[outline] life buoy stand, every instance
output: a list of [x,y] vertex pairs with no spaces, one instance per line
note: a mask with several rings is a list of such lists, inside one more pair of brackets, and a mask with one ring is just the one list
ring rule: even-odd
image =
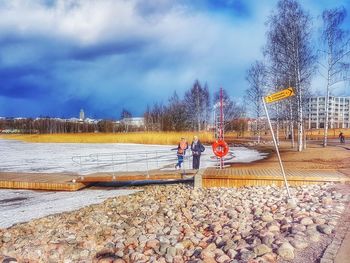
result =
[[223,140],[218,140],[213,143],[212,146],[213,151],[216,156],[221,158],[227,155],[227,154],[229,150],[228,144]]

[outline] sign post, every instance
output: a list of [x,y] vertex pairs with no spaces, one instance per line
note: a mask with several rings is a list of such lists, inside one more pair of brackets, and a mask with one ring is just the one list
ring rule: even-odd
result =
[[270,103],[278,101],[295,95],[293,88],[289,87],[289,88],[262,98],[262,100],[269,126],[272,136],[277,155],[279,162],[279,163],[284,180],[285,185],[289,199],[291,196],[286,176],[285,172],[280,155],[277,143],[275,136],[270,119],[267,108],[266,103]]

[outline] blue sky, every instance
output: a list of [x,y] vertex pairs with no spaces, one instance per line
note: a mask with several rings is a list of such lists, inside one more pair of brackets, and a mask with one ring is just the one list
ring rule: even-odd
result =
[[[245,79],[246,70],[254,60],[262,58],[261,49],[265,42],[265,21],[278,1],[272,0],[190,0],[150,0],[0,0],[0,116],[14,116],[37,117],[35,116],[77,117],[81,108],[85,110],[87,116],[95,118],[111,118],[118,119],[122,108],[128,108],[134,116],[142,115],[147,105],[156,102],[166,103],[168,98],[175,90],[182,96],[192,85],[196,79],[207,83],[212,93],[223,86],[233,98],[241,99],[247,86]],[[315,28],[320,24],[319,16],[324,8],[334,7],[344,5],[350,13],[349,0],[330,1],[318,0],[302,1],[302,6],[312,14]],[[316,76],[313,85],[315,90],[322,90],[322,80]],[[337,92],[345,95],[345,89],[340,87]],[[350,25],[349,17],[346,24]]]

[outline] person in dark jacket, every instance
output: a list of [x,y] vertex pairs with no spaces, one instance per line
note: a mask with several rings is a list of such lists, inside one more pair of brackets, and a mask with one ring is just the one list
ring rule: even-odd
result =
[[180,168],[183,162],[186,151],[188,148],[188,144],[185,138],[181,138],[181,139],[178,145],[177,150],[178,163],[175,165],[175,169]]
[[205,149],[204,147],[198,139],[198,137],[196,136],[194,136],[193,141],[191,145],[191,149],[193,157],[193,169],[199,169],[200,163],[200,158],[201,154]]
[[341,131],[339,135],[340,143],[345,143],[345,137],[343,133]]

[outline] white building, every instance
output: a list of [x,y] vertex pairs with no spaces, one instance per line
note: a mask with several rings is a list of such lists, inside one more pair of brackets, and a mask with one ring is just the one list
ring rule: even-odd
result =
[[137,127],[141,127],[145,125],[145,122],[144,117],[134,117],[130,118],[124,118],[119,122],[124,124],[127,125]]
[[85,114],[83,109],[81,109],[79,115],[79,119],[82,121],[84,121],[85,117]]
[[[330,96],[329,101],[329,105],[328,120],[329,128],[350,128],[350,120],[349,116],[350,112],[350,97],[338,97]],[[317,129],[325,127],[325,114],[326,104],[325,106],[326,97],[313,97],[308,99],[305,110],[305,116],[306,124],[309,129]]]

